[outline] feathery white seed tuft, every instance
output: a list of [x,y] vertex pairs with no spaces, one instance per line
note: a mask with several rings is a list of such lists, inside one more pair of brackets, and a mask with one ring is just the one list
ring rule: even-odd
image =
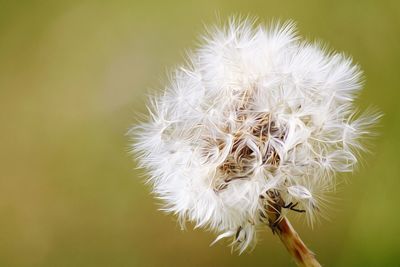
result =
[[357,161],[357,154],[364,149],[359,140],[371,134],[369,128],[375,125],[380,115],[376,113],[366,113],[356,116],[353,101],[361,87],[359,67],[343,54],[329,52],[318,44],[302,41],[297,34],[293,23],[275,24],[269,27],[257,26],[250,20],[240,21],[231,20],[226,26],[213,28],[203,39],[203,44],[188,58],[190,63],[177,69],[173,74],[170,83],[162,94],[150,99],[148,121],[135,126],[132,131],[134,142],[133,149],[139,159],[140,165],[148,170],[154,193],[165,202],[165,210],[177,214],[182,224],[187,220],[194,222],[197,227],[206,227],[220,233],[219,238],[233,236],[233,242],[241,252],[255,240],[257,226],[265,222],[264,212],[269,200],[267,192],[272,190],[281,197],[283,203],[305,213],[311,223],[323,193],[334,189],[335,183],[334,175],[338,172],[351,172]]

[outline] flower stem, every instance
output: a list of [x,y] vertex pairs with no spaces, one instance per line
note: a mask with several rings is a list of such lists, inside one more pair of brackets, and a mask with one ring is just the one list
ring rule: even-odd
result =
[[310,250],[309,250],[293,227],[285,216],[282,215],[282,207],[286,206],[280,195],[278,191],[272,190],[267,191],[268,197],[267,204],[265,211],[268,218],[269,225],[273,233],[278,235],[280,239],[284,245],[295,261],[298,266],[305,267],[319,267],[321,266],[315,258],[314,253]]
[[286,217],[282,217],[272,228],[273,232],[277,234],[284,245],[295,261],[298,266],[307,267],[319,267],[321,266],[317,260],[316,260],[313,252],[309,250],[292,226],[289,221]]

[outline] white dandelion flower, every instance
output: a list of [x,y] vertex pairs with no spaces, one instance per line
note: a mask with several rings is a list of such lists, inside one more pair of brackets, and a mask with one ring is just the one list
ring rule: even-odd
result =
[[357,163],[358,153],[364,148],[359,141],[370,134],[369,128],[377,123],[380,114],[366,113],[355,116],[356,110],[353,102],[361,88],[360,80],[361,72],[351,59],[340,53],[329,52],[319,44],[305,41],[298,36],[292,22],[265,27],[248,20],[240,21],[231,20],[226,26],[213,28],[202,38],[203,43],[195,52],[189,55],[188,63],[174,71],[170,83],[162,94],[150,98],[149,119],[133,128],[134,143],[133,148],[139,158],[140,166],[148,170],[155,195],[163,200],[166,211],[176,214],[181,222],[192,221],[198,227],[205,227],[221,234],[217,239],[232,236],[233,242],[241,252],[255,242],[257,226],[267,224],[282,237],[285,225],[292,229],[282,214],[290,210],[304,213],[311,222],[319,207],[321,194],[334,190],[336,173],[351,172]]

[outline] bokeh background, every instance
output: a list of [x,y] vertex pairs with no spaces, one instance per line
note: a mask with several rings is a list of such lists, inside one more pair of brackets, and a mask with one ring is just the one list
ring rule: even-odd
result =
[[183,61],[185,49],[194,48],[198,34],[202,32],[204,24],[211,24],[235,14],[258,16],[262,22],[273,18],[295,19],[301,34],[312,40],[318,37],[334,48],[352,55],[365,71],[366,83],[358,102],[363,109],[372,104],[386,113],[379,128],[380,135],[373,141],[373,153],[365,156],[364,164],[336,194],[328,220],[322,220],[313,230],[297,219],[294,224],[304,239],[325,266],[400,266],[400,53],[400,1],[241,1],[237,0],[191,1],[134,1],[130,0],[96,1],[8,1],[0,0],[0,266],[294,266],[281,243],[268,229],[260,234],[261,240],[254,251],[239,256],[230,252],[225,241],[209,247],[215,235],[190,227],[182,232],[174,217],[158,211],[159,206],[149,193],[149,188],[143,182],[143,172],[135,169],[135,163],[127,153],[129,141],[125,134],[139,112],[145,112],[146,91],[162,87],[167,72]]

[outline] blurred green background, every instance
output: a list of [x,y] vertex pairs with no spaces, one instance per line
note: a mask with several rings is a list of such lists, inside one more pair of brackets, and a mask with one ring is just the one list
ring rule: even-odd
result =
[[323,220],[312,230],[299,220],[293,222],[303,238],[324,266],[400,266],[400,154],[400,1],[236,1],[231,0],[203,1],[20,1],[0,1],[0,210],[0,266],[294,266],[281,243],[268,229],[260,234],[260,242],[254,251],[239,256],[230,252],[225,241],[209,247],[215,235],[198,230],[181,231],[174,217],[158,211],[159,206],[149,193],[149,189],[143,182],[143,172],[135,170],[135,164],[127,153],[128,139],[125,134],[139,112],[145,112],[146,90],[162,87],[167,71],[183,61],[185,49],[193,48],[204,24],[216,23],[218,16],[223,20],[232,14],[254,15],[264,22],[275,18],[296,20],[301,34],[311,39],[318,38],[327,42],[331,47],[352,55],[365,71],[366,84],[358,102],[363,109],[373,103],[385,113],[379,129],[380,134],[373,142],[373,153],[366,156],[362,167],[336,195],[329,214],[330,220]]

